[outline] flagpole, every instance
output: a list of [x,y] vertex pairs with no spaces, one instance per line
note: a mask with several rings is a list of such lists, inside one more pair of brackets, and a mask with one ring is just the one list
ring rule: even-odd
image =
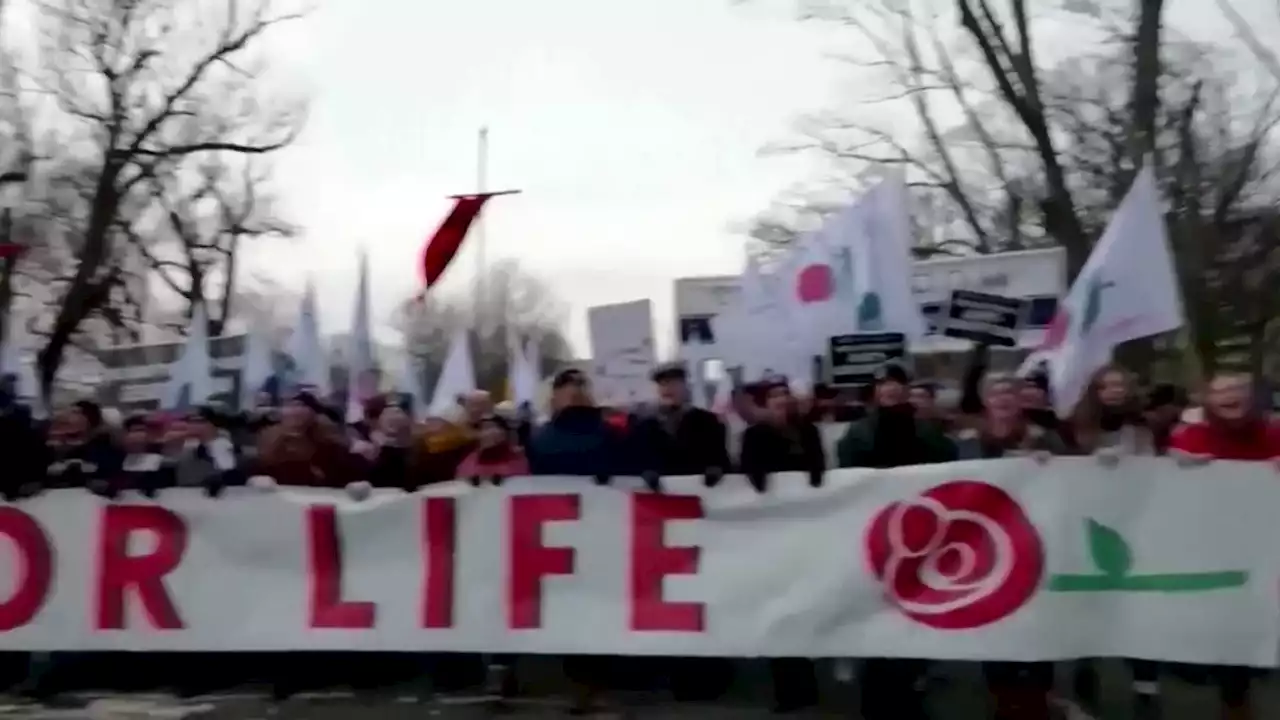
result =
[[[483,334],[485,322],[483,317],[485,300],[487,263],[486,250],[486,237],[484,217],[482,212],[476,219],[475,236],[473,241],[476,246],[476,259],[475,308],[478,329]],[[487,126],[481,126],[478,131],[476,176],[477,194],[487,193],[488,177],[489,130]]]

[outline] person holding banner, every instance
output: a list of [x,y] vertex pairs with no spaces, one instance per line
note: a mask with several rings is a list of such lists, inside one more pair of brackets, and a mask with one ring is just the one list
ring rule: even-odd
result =
[[282,408],[280,423],[265,430],[260,437],[255,470],[257,485],[275,485],[341,488],[364,476],[365,466],[361,459],[349,451],[349,444],[341,427],[330,419],[326,409],[314,395],[304,391],[296,394]]
[[652,490],[660,490],[658,477],[665,475],[704,475],[709,486],[715,486],[730,466],[727,448],[727,429],[714,413],[691,405],[686,369],[679,363],[671,363],[656,368],[650,376],[656,386],[658,401],[656,410],[637,420],[631,430],[630,439],[641,475]]
[[[913,465],[950,462],[956,459],[957,450],[952,441],[932,426],[917,420],[908,396],[909,375],[901,365],[889,364],[880,369],[872,389],[873,406],[867,418],[850,425],[837,445],[839,467],[892,468]],[[928,668],[925,660],[872,658],[865,661],[861,681],[861,711],[865,720],[916,720],[926,717],[920,682]]]
[[[1201,421],[1182,425],[1174,431],[1170,441],[1169,455],[1184,466],[1200,466],[1216,460],[1271,462],[1280,472],[1280,421],[1269,417],[1265,409],[1258,406],[1251,376],[1243,374],[1220,373],[1209,381],[1203,399],[1203,417]],[[1249,696],[1254,670],[1241,666],[1217,666],[1210,669],[1210,675],[1218,686],[1223,720],[1250,720],[1254,718]]]
[[[770,474],[788,472],[808,473],[810,485],[820,486],[827,466],[820,432],[814,424],[800,415],[796,402],[785,379],[774,377],[761,382],[755,388],[759,409],[755,414],[755,421],[743,433],[740,469],[759,493],[767,492]],[[770,659],[775,713],[789,713],[807,709],[819,704],[819,692],[816,670],[812,659],[790,657]]]
[[47,447],[50,455],[41,489],[86,488],[91,483],[104,482],[115,477],[119,470],[123,455],[112,439],[104,422],[102,409],[94,402],[83,400],[75,403],[61,414],[57,434],[52,433]]
[[[1029,455],[1045,463],[1052,455],[1066,452],[1066,445],[1057,434],[1031,422],[1023,410],[1018,394],[1021,384],[1016,378],[989,376],[984,379],[980,395],[983,411],[980,416],[963,416],[964,426],[955,434],[958,460],[979,460]],[[990,692],[995,701],[994,720],[1040,720],[1050,716],[1050,696],[1054,683],[1054,663],[987,662],[983,666],[983,672]]]

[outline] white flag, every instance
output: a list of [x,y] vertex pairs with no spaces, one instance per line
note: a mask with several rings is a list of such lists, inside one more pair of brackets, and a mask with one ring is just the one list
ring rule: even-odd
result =
[[330,395],[330,382],[327,356],[322,347],[319,328],[313,283],[308,281],[301,304],[298,319],[290,339],[289,352],[294,364],[293,384],[295,389],[305,388],[323,400]]
[[178,357],[170,366],[170,375],[162,395],[162,407],[166,409],[186,409],[208,403],[213,395],[212,364],[209,354],[208,321],[204,305],[198,302],[194,308],[186,340]]
[[1064,299],[1048,331],[1040,355],[1048,361],[1055,408],[1062,417],[1070,413],[1081,398],[1092,374],[1109,362],[1114,348],[1123,342],[1173,331],[1184,325],[1181,296],[1154,174],[1149,166],[1138,174],[1131,188]]
[[350,346],[348,354],[347,422],[353,423],[363,419],[365,402],[378,393],[378,378],[375,363],[370,328],[370,309],[367,256],[362,250],[358,260],[359,276],[353,310],[353,319],[349,338]]
[[456,330],[452,338],[446,358],[432,395],[432,399],[427,412],[428,416],[448,418],[453,416],[455,410],[458,406],[457,396],[476,390],[476,383],[470,343],[470,332],[465,326]]
[[919,303],[915,300],[912,285],[911,248],[913,244],[907,188],[902,172],[894,172],[858,201],[848,227],[842,229],[842,242],[851,244],[853,249],[852,263],[856,298],[854,305],[858,332],[902,332],[910,343],[925,338],[928,328]]
[[273,350],[270,338],[257,322],[249,328],[246,338],[245,360],[240,373],[240,391],[239,406],[241,410],[249,410],[257,405],[257,397],[274,373]]
[[513,337],[509,347],[510,359],[510,376],[508,380],[512,403],[518,408],[528,402],[532,408],[537,406],[540,378],[535,367],[537,351],[536,345],[531,341],[522,348],[517,338]]

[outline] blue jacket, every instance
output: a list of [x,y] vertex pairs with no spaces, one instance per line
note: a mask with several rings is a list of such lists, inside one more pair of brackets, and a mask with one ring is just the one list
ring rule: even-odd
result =
[[616,476],[634,474],[634,470],[628,457],[626,440],[622,433],[607,423],[601,410],[593,407],[571,407],[558,412],[550,421],[533,431],[526,451],[532,475]]

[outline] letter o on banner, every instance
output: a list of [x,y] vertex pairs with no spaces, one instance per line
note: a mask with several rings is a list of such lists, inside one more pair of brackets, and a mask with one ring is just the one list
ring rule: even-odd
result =
[[41,526],[29,515],[13,507],[0,507],[0,535],[9,539],[16,551],[17,563],[16,582],[9,597],[0,598],[0,632],[10,631],[21,627],[32,621],[43,605],[51,587],[53,551],[48,537]]

